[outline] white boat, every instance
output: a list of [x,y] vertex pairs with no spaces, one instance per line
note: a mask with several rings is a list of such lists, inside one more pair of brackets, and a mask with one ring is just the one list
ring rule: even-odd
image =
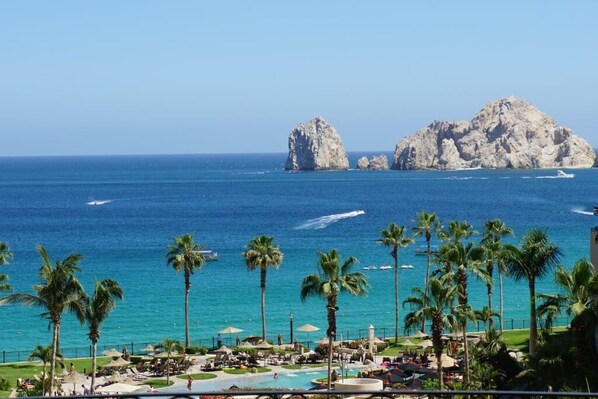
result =
[[98,206],[103,205],[107,203],[111,202],[111,200],[92,200],[88,202],[87,201],[86,205],[94,206]]
[[410,264],[404,264],[399,267],[402,269],[414,269],[414,266]]
[[380,266],[379,270],[388,270],[393,269],[393,267],[389,265],[383,265],[381,266]]
[[573,174],[565,173],[565,172],[561,170],[557,170],[557,177],[562,178],[574,178],[575,175]]
[[201,254],[205,260],[206,261],[212,261],[217,260],[219,256],[218,253],[210,249],[204,249],[196,251],[196,253]]
[[368,266],[365,266],[361,269],[366,270],[377,270],[377,267],[372,265]]

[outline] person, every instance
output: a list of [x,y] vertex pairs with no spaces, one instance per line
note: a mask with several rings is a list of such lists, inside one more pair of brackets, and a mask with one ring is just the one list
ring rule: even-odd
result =
[[90,395],[90,389],[88,388],[83,384],[82,383],[83,393],[85,396]]
[[274,379],[278,379],[278,374],[276,371],[274,374]]
[[333,382],[337,381],[338,377],[338,375],[336,371],[337,370],[333,370],[331,374],[331,381]]
[[222,345],[222,338],[220,332],[217,337],[217,346],[219,349]]
[[277,339],[278,337],[278,344],[280,347],[283,343],[282,339],[283,341],[283,339],[281,334],[279,332]]
[[237,335],[236,342],[236,346],[240,346],[241,344],[240,336],[239,338]]
[[357,353],[359,356],[359,361],[363,363],[364,359],[364,353],[365,353],[364,349],[362,345],[359,345],[357,352]]
[[194,379],[193,378],[191,374],[188,374],[187,383],[187,389],[190,390],[192,389],[192,383]]

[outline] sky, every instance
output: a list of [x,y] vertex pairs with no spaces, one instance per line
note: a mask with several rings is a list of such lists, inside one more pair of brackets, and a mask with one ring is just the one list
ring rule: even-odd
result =
[[108,0],[100,1],[0,1],[0,156],[61,155],[240,153],[287,152],[289,132],[299,123],[321,115],[338,130],[347,151],[393,151],[397,141],[436,120],[468,120],[488,102],[511,95],[526,99],[598,148],[598,130],[595,121],[598,104],[598,1],[410,1],[194,1]]

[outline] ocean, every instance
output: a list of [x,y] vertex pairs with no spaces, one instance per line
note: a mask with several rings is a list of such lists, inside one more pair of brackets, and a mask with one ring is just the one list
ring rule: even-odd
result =
[[[159,342],[165,337],[184,339],[183,296],[183,277],[166,264],[166,247],[177,234],[193,233],[197,242],[220,253],[220,260],[207,264],[192,276],[190,299],[191,339],[196,343],[212,342],[218,331],[230,325],[245,330],[238,336],[261,335],[259,272],[248,272],[241,254],[248,242],[259,233],[273,236],[285,255],[280,270],[268,269],[267,288],[267,329],[269,338],[275,341],[279,333],[288,342],[291,312],[295,328],[309,322],[322,330],[310,334],[293,331],[300,341],[322,339],[327,326],[324,300],[313,298],[301,303],[298,292],[303,277],[316,271],[317,252],[337,248],[343,257],[354,256],[360,260],[356,270],[368,265],[393,264],[388,249],[376,242],[382,229],[392,222],[412,227],[416,212],[424,210],[437,213],[441,220],[466,219],[482,232],[484,221],[497,216],[514,229],[516,236],[507,240],[516,243],[531,227],[544,227],[564,252],[563,264],[570,267],[576,259],[589,256],[589,229],[598,223],[591,211],[598,196],[598,169],[572,170],[576,178],[555,178],[557,170],[376,171],[284,172],[285,154],[54,157],[0,157],[0,241],[8,242],[14,254],[13,262],[0,270],[8,275],[15,292],[32,292],[41,262],[34,246],[41,243],[53,259],[62,259],[72,252],[82,253],[80,280],[90,292],[95,279],[113,278],[121,284],[126,296],[102,327],[100,344]],[[373,324],[378,334],[393,335],[393,270],[363,270],[371,285],[367,298],[339,297],[338,332],[364,330]],[[0,351],[30,351],[35,345],[51,343],[51,331],[39,308],[8,306],[0,308]],[[400,299],[410,294],[412,287],[423,286],[426,257],[414,255],[414,249],[426,242],[419,236],[416,244],[399,252],[399,264],[413,264],[413,269],[400,269]],[[505,281],[505,319],[524,320],[528,314],[528,292],[526,282]],[[61,330],[61,347],[89,345],[85,329],[67,315]],[[485,286],[471,278],[470,302],[479,308],[486,303]],[[555,292],[550,275],[538,283],[537,292]],[[107,201],[101,206],[86,205],[90,200]],[[350,154],[351,166],[364,153]]]

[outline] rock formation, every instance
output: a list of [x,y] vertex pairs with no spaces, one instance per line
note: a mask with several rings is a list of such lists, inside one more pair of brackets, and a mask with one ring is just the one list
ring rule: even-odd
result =
[[590,145],[582,138],[573,134],[571,129],[557,125],[554,120],[526,101],[509,97],[488,104],[470,121],[447,122],[435,121],[427,127],[400,141],[395,150],[392,169],[431,169],[486,168],[577,168],[592,167],[596,161],[596,154]]
[[370,161],[366,156],[360,158],[357,163],[357,168],[361,170],[389,170],[388,164],[388,160],[386,155],[382,154],[378,156],[374,156]]
[[289,137],[289,153],[285,166],[285,170],[345,170],[349,168],[349,163],[348,158],[343,146],[341,138],[334,128],[320,117],[314,119],[305,123],[300,123],[297,127],[293,129]]

